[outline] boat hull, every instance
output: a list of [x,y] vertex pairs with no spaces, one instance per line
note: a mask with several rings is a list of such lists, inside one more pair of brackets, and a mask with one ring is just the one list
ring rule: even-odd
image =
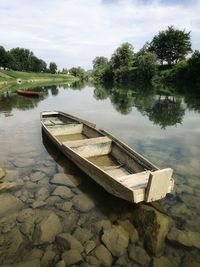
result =
[[[150,202],[165,197],[166,193],[170,193],[173,189],[174,183],[173,179],[170,177],[166,179],[166,175],[172,175],[172,169],[159,170],[158,168],[143,157],[113,136],[106,132],[102,130],[96,130],[95,125],[88,122],[84,120],[81,120],[73,116],[60,112],[58,114],[69,117],[73,119],[77,119],[81,123],[85,123],[91,130],[104,137],[108,135],[112,142],[116,145],[120,147],[121,155],[118,155],[122,157],[127,156],[128,160],[136,159],[141,164],[154,171],[139,172],[128,176],[134,176],[135,180],[141,177],[147,177],[147,186],[139,186],[134,188],[130,188],[123,184],[119,179],[115,179],[105,171],[98,166],[94,164],[86,158],[77,153],[71,147],[67,146],[65,142],[62,143],[55,138],[43,122],[42,119],[44,113],[41,114],[41,118],[42,128],[44,132],[48,137],[58,148],[62,153],[97,183],[101,186],[108,192],[118,197],[128,201],[137,203],[143,201]],[[155,181],[157,176],[164,177],[163,182],[169,180],[167,184],[162,185],[162,181],[160,186],[166,186],[165,191],[157,193],[157,192],[153,192],[153,198],[151,193],[152,189],[155,191],[153,187],[152,180],[155,175]],[[48,114],[56,114],[57,112],[53,113]],[[159,184],[156,186],[160,188]]]

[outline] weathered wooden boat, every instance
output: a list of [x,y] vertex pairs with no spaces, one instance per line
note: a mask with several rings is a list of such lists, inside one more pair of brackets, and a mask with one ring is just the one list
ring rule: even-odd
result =
[[89,122],[65,113],[57,111],[46,111],[41,113],[41,122],[43,130],[47,135],[70,160],[74,162],[77,166],[108,192],[120,198],[137,203],[142,201],[149,202],[161,199],[173,190],[174,182],[172,175],[173,170],[171,168],[159,169],[145,158],[112,135],[103,130],[97,130],[95,125]]
[[17,92],[17,93],[21,95],[29,96],[33,96],[38,97],[38,96],[46,94],[46,92],[31,91],[31,90],[20,89],[15,91]]

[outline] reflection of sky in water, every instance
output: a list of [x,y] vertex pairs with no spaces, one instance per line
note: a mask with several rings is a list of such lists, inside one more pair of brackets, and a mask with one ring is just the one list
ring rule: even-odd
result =
[[[80,175],[77,167],[72,164],[52,148],[50,143],[43,144],[40,121],[40,112],[46,110],[60,110],[81,117],[97,124],[97,127],[107,130],[117,136],[158,166],[159,167],[171,167],[174,169],[177,191],[174,197],[170,196],[159,202],[162,206],[172,218],[175,225],[191,231],[199,231],[199,189],[200,143],[199,145],[200,122],[200,114],[188,109],[182,100],[178,105],[184,108],[184,112],[182,120],[182,124],[176,122],[176,126],[168,126],[164,129],[159,125],[149,119],[152,106],[160,97],[151,95],[146,98],[145,93],[141,100],[139,97],[139,105],[134,104],[133,98],[129,98],[131,106],[128,106],[129,114],[123,115],[115,109],[119,107],[118,102],[127,104],[126,94],[122,91],[113,96],[113,91],[111,97],[104,100],[97,100],[94,96],[94,89],[91,87],[87,87],[80,91],[79,90],[65,89],[61,87],[57,95],[55,95],[55,86],[53,92],[49,86],[49,95],[44,99],[36,99],[28,100],[22,96],[12,96],[7,103],[0,98],[0,167],[4,166],[9,169],[15,168],[19,171],[22,176],[26,175],[30,177],[32,172],[36,170],[44,171],[44,162],[61,169],[54,160],[64,167],[68,174]],[[122,216],[117,209],[126,210],[125,203],[104,192],[99,186],[92,185],[91,181],[84,176],[84,182],[80,188],[75,190],[77,194],[82,193],[88,195],[93,194],[98,204],[93,214],[95,221],[109,216],[112,218],[114,210],[116,209],[117,216]],[[181,251],[175,247],[166,244],[165,255],[170,259],[182,259],[182,254],[185,254],[185,249]],[[34,159],[34,164],[26,168],[18,168],[14,167],[13,162],[19,164],[27,160]],[[23,185],[23,190],[27,190],[27,179]],[[159,110],[156,110],[156,120],[159,121]],[[73,216],[74,209],[65,217]],[[85,217],[81,212],[81,220]],[[48,187],[52,187],[51,183],[48,183]],[[122,111],[127,110],[122,106]],[[110,104],[114,100],[115,105]],[[168,114],[172,116],[174,112]],[[142,116],[141,110],[144,111]],[[105,93],[102,89],[101,93]],[[46,209],[49,208],[47,204]]]
[[121,114],[115,110],[109,99],[103,100],[96,100],[93,96],[93,87],[87,87],[82,91],[67,89],[60,89],[58,95],[54,96],[50,93],[48,97],[41,101],[37,101],[36,108],[23,111],[16,109],[12,110],[14,116],[10,117],[6,117],[1,114],[0,123],[5,126],[1,128],[1,142],[3,142],[3,151],[1,150],[0,155],[17,150],[17,144],[20,148],[22,141],[25,148],[29,143],[31,147],[34,142],[34,149],[38,148],[41,149],[41,145],[37,142],[40,137],[40,128],[39,113],[44,110],[59,110],[76,115],[96,123],[98,128],[102,128],[111,132],[122,139],[132,147],[151,158],[156,160],[155,164],[162,166],[171,166],[176,169],[177,164],[183,165],[187,164],[187,172],[191,171],[193,172],[198,171],[198,160],[200,153],[200,149],[198,144],[200,129],[200,118],[199,114],[186,109],[182,123],[175,126],[170,126],[163,129],[158,125],[152,123],[147,116],[143,116],[134,106],[130,113],[126,115]]

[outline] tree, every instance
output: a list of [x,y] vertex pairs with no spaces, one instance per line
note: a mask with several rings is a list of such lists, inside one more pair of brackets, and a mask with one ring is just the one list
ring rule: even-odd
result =
[[55,74],[57,70],[57,66],[56,63],[52,62],[50,62],[49,67],[50,73]]
[[129,43],[123,43],[120,47],[119,46],[113,54],[110,61],[111,67],[113,73],[114,81],[117,82],[121,83],[122,82],[128,82],[131,78],[131,73],[133,68],[134,58],[133,46]]
[[125,42],[127,43],[123,43],[120,47],[119,46],[113,54],[110,62],[113,69],[117,69],[123,67],[131,68],[133,66],[134,58],[133,46],[129,43]]
[[9,59],[8,54],[2,45],[1,47],[0,45],[0,67],[3,67],[5,70],[6,66],[7,68],[8,66]]
[[100,81],[105,81],[112,80],[112,78],[111,67],[107,58],[102,56],[100,57],[96,57],[93,61],[93,75],[95,79],[95,80]]
[[136,73],[137,71],[137,78],[141,80],[141,79],[149,82],[155,74],[157,69],[157,63],[156,65],[157,59],[157,58],[155,54],[151,52],[148,52],[144,50],[143,50],[139,52],[138,53],[136,57],[136,61],[135,63],[137,68]]
[[161,63],[165,62],[169,65],[176,63],[180,60],[184,59],[187,54],[192,51],[191,48],[191,43],[190,32],[185,32],[185,30],[180,30],[176,29],[175,30],[173,26],[169,26],[167,30],[159,32],[159,34],[155,36],[150,44],[150,48],[148,49],[152,52],[155,52],[157,56]]
[[84,69],[80,67],[71,67],[73,68],[69,69],[69,73],[76,77],[77,77],[81,80],[84,80],[86,77],[86,73]]

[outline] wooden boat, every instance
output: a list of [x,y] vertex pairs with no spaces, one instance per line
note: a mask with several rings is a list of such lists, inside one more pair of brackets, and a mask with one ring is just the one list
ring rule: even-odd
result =
[[47,93],[45,92],[40,92],[28,90],[20,89],[16,91],[18,94],[28,96],[36,96],[36,97]]
[[137,203],[142,201],[149,202],[163,198],[172,191],[174,185],[174,181],[172,177],[173,170],[171,168],[159,169],[138,153],[120,141],[114,136],[103,130],[98,130],[95,128],[95,124],[58,111],[54,111],[50,112],[46,111],[41,113],[41,120],[42,128],[47,135],[70,160],[74,162],[77,166],[108,192],[120,198]]

